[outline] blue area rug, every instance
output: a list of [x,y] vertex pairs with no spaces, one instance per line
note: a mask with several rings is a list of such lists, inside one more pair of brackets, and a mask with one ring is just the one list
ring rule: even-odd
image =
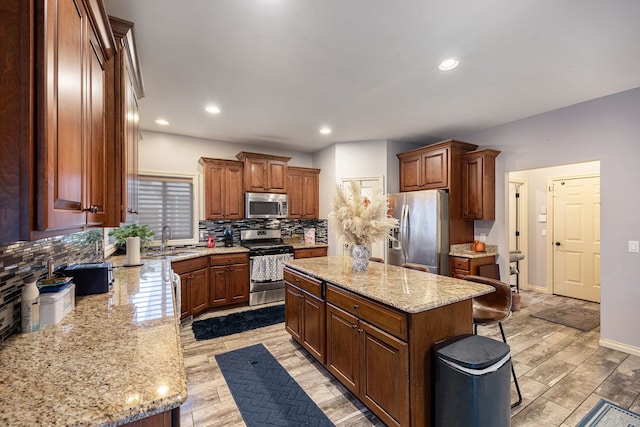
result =
[[253,329],[284,322],[284,304],[235,313],[229,315],[210,318],[202,320],[197,320],[192,323],[192,329],[196,340],[204,340],[233,334]]
[[623,408],[610,402],[601,399],[596,405],[575,427],[640,427],[640,415]]
[[228,385],[245,422],[248,427],[269,426],[335,426],[262,344],[259,344],[214,356]]

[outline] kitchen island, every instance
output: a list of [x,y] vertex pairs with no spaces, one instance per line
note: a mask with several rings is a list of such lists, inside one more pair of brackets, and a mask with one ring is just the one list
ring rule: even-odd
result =
[[21,426],[65,426],[69,425],[100,426],[126,425],[143,419],[154,422],[146,425],[171,425],[173,419],[179,421],[179,407],[187,399],[187,392],[183,353],[179,332],[179,318],[174,307],[170,260],[144,260],[142,267],[114,268],[114,282],[108,293],[77,297],[75,308],[57,324],[42,326],[39,331],[26,334],[16,334],[3,343],[0,352],[0,425]]
[[494,292],[492,287],[443,276],[371,262],[367,272],[355,272],[352,268],[352,258],[331,256],[286,261],[285,326],[291,336],[387,425],[432,426],[433,345],[441,340],[458,335],[472,333],[472,297]]

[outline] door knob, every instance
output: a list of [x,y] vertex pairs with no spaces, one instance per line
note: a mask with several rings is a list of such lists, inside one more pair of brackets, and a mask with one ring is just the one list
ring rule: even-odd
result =
[[559,242],[555,242],[556,247],[557,246],[560,246],[562,244]]

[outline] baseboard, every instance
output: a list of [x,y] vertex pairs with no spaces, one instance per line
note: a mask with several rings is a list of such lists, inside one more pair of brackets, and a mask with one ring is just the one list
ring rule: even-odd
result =
[[631,354],[636,356],[640,356],[640,348],[638,347],[631,346],[613,341],[607,339],[601,338],[599,342],[600,346],[620,351]]

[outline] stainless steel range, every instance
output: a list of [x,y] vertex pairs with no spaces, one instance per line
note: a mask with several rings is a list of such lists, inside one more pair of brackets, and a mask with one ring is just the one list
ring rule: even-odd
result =
[[249,249],[250,271],[250,294],[249,305],[255,305],[284,300],[284,280],[283,276],[284,260],[293,259],[293,246],[283,243],[279,229],[252,229],[248,230],[241,230],[241,245]]

